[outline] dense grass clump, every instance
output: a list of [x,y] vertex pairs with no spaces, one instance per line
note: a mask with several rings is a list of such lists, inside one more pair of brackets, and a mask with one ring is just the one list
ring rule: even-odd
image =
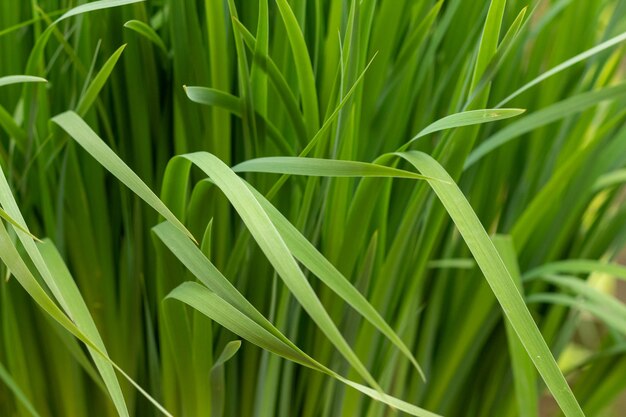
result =
[[626,308],[624,301],[626,226],[626,0],[126,0],[0,1],[0,416],[304,416],[621,416],[626,386]]

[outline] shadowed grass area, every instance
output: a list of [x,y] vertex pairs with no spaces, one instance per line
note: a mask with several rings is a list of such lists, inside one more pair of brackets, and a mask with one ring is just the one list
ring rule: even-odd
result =
[[626,307],[624,297],[626,230],[626,17],[625,0],[148,0],[1,2],[0,8],[0,276],[0,416],[281,416],[323,417],[346,416],[620,416],[626,386]]

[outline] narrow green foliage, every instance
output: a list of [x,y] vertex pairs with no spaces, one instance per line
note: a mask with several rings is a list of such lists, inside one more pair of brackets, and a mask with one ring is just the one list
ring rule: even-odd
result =
[[626,279],[626,128],[626,1],[416,0],[47,0],[46,2],[0,1],[0,416],[153,416],[266,417],[397,416],[621,417],[626,390],[626,301],[623,290]]
[[430,181],[431,186],[445,207],[455,223],[502,307],[503,311],[537,369],[563,411],[568,416],[584,415],[565,380],[541,334],[527,308],[512,277],[468,202],[458,188],[451,184],[443,183],[452,181],[448,174],[431,158],[425,154],[413,152],[399,155],[414,165],[421,173],[442,181]]
[[40,77],[24,75],[15,75],[11,76],[6,76],[0,77],[0,87],[13,84],[34,82],[37,83],[45,83],[48,81],[45,79]]
[[163,41],[152,27],[145,23],[141,21],[137,20],[130,20],[124,24],[124,27],[136,32],[147,39],[155,44],[164,54],[168,54],[167,48]]

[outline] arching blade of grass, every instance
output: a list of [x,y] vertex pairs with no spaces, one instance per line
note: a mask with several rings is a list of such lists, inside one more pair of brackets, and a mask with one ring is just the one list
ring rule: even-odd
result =
[[29,56],[27,66],[27,72],[32,73],[36,71],[38,66],[41,62],[45,48],[57,24],[66,19],[86,13],[122,6],[145,1],[146,0],[100,0],[80,5],[69,10],[54,21],[38,38]]
[[166,219],[176,226],[195,242],[194,237],[153,192],[97,135],[76,113],[69,111],[54,117],[52,121],[56,123],[81,145],[85,150],[123,183],[144,200]]
[[[39,246],[43,257],[60,290],[66,297],[68,308],[68,314],[87,338],[93,342],[104,355],[109,356],[97,328],[74,280],[53,243],[48,240]],[[118,412],[120,416],[130,416],[118,381],[113,368],[106,360],[101,357],[99,352],[90,349],[91,355],[101,375]]]
[[75,16],[82,14],[99,10],[131,4],[141,2],[145,0],[97,0],[99,1],[94,1],[77,6],[65,13],[54,22],[55,24],[61,21],[70,17]]
[[[227,111],[243,119],[243,104],[240,98],[230,94],[211,88],[192,86],[184,86],[185,92],[188,98],[195,103],[218,107]],[[257,126],[263,131],[267,131],[268,135],[274,142],[278,149],[283,153],[287,155],[293,154],[292,148],[279,130],[268,119],[258,112],[255,112]]]
[[353,308],[357,311],[379,330],[408,358],[425,381],[425,376],[421,368],[404,342],[386,322],[361,293],[315,248],[269,201],[253,188],[249,187],[274,224],[292,253],[305,267],[318,277]]
[[74,329],[74,325],[49,296],[34,277],[22,259],[19,253],[13,244],[9,235],[3,223],[0,223],[0,258],[22,286],[40,307],[66,328]]
[[187,282],[182,284],[171,292],[168,298],[176,299],[185,303],[196,309],[234,333],[259,346],[269,351],[327,374],[356,389],[367,395],[392,407],[418,417],[436,417],[437,415],[393,397],[383,394],[344,378],[314,361],[303,357],[275,336],[264,329],[200,284]]
[[571,58],[543,73],[534,79],[524,85],[501,101],[496,107],[500,107],[506,104],[524,92],[545,80],[567,69],[576,64],[584,61],[593,56],[622,42],[626,41],[626,32],[625,32],[606,41]]
[[[383,333],[409,358],[417,370],[422,373],[419,366],[408,349],[399,337],[369,303],[329,261],[309,242],[298,231],[266,198],[249,186],[250,190],[255,196],[281,235],[290,251],[303,265],[317,276],[327,285]],[[170,250],[202,281],[213,291],[218,293],[241,311],[245,311],[251,318],[253,313],[252,306],[240,295],[236,294],[234,287],[213,267],[209,265],[208,260],[200,258],[197,253],[195,260],[189,257],[194,253],[193,245],[176,237],[171,231],[166,233],[166,229],[172,229],[171,225],[164,224],[153,229]],[[363,166],[370,169],[366,171],[385,176],[394,175],[417,179],[416,175],[406,171],[383,169],[388,167],[366,164],[357,165],[356,171],[348,161],[347,165],[355,175],[364,175]],[[204,281],[204,275],[192,266],[205,263],[205,271],[212,271],[210,275],[220,277],[221,284],[214,284]],[[345,174],[347,170],[341,168],[341,161],[329,161],[334,163],[321,170],[327,175],[335,175],[339,172]],[[176,174],[185,176],[189,175],[188,170],[177,170]],[[293,175],[300,171],[287,168],[286,173]],[[257,315],[257,322],[262,324],[262,319]],[[280,162],[287,158],[275,158]]]
[[0,204],[9,217],[19,224],[20,228],[16,228],[16,233],[26,252],[31,259],[44,281],[53,294],[56,300],[61,306],[66,313],[70,310],[64,293],[60,289],[56,281],[52,275],[37,246],[30,232],[16,201],[12,193],[11,189],[2,169],[0,167]]
[[[238,212],[250,230],[252,235],[292,292],[321,329],[362,377],[379,390],[376,382],[356,356],[326,312],[300,269],[288,250],[284,242],[257,201],[239,177],[215,156],[207,153],[197,153],[184,156],[205,172],[221,189]],[[191,238],[191,234],[148,187],[139,178],[93,131],[79,116],[72,112],[66,112],[52,119],[58,124],[108,170],[169,221]]]
[[426,154],[418,152],[407,152],[397,154],[413,165],[423,174],[440,180],[441,181],[428,181],[450,215],[484,275],[505,314],[550,391],[566,416],[585,416],[560,370],[549,348],[544,340],[510,274],[490,239],[466,198],[447,173],[436,161]]
[[[577,295],[583,297],[593,303],[594,303],[612,313],[612,315],[618,318],[623,318],[623,323],[626,324],[626,305],[615,298],[612,295],[602,292],[591,286],[585,281],[576,277],[557,275],[549,275],[544,278],[545,281],[560,287],[571,291]],[[621,327],[626,329],[626,326]]]
[[617,314],[614,310],[607,308],[603,305],[588,301],[588,300],[557,293],[539,293],[528,296],[527,301],[528,304],[537,303],[544,303],[571,307],[583,311],[587,311],[611,327],[619,331],[622,336],[626,336],[626,320],[624,320],[622,315]]
[[594,260],[584,259],[571,259],[549,263],[527,271],[523,275],[523,280],[529,280],[552,274],[564,273],[575,274],[580,274],[603,273],[611,275],[621,279],[626,280],[626,266]]
[[155,400],[131,378],[114,362],[88,337],[67,316],[48,295],[30,271],[13,244],[9,235],[3,224],[0,222],[0,258],[19,283],[40,307],[55,320],[73,335],[87,345],[87,347],[95,352],[119,372],[143,395],[160,411],[167,416],[172,417],[172,415]]
[[597,180],[593,188],[596,192],[607,188],[616,186],[621,185],[626,182],[626,169],[620,169],[604,175]]
[[34,82],[37,83],[47,83],[47,80],[45,78],[33,76],[23,75],[14,75],[10,76],[6,76],[0,77],[0,87],[13,84]]
[[12,225],[12,226],[25,233],[33,239],[37,241],[39,241],[39,239],[35,236],[30,233],[30,231],[25,228],[21,225],[20,225],[18,221],[14,220],[8,213],[1,208],[0,209],[0,217]]
[[181,263],[201,282],[215,294],[250,319],[281,340],[294,350],[299,349],[286,339],[234,286],[210,261],[195,245],[180,232],[176,232],[176,228],[167,221],[153,228],[155,234]]
[[499,131],[495,134],[476,147],[468,157],[465,163],[464,169],[467,169],[494,150],[515,138],[534,129],[583,111],[595,105],[604,101],[616,99],[626,94],[626,83],[593,91],[579,94],[527,115]]
[[241,179],[219,159],[208,153],[194,153],[183,156],[192,162],[211,178],[222,191],[239,214],[257,243],[292,293],[322,331],[342,354],[351,365],[365,380],[379,391],[381,390],[377,383],[354,353],[329,316],[286,246],[283,240],[258,202]]
[[153,28],[146,23],[138,20],[128,20],[124,25],[124,27],[136,32],[147,39],[155,45],[166,55],[169,53],[165,44],[161,38],[156,32]]
[[[285,345],[278,353],[302,364],[326,373],[330,371],[315,361],[303,352],[268,321],[215,267],[202,253],[199,248],[195,247],[182,233],[169,223],[165,222],[153,229],[157,235],[174,255],[214,294],[227,309],[235,309],[239,314],[244,316]],[[183,159],[178,162],[185,162]]]
[[479,110],[472,110],[453,114],[442,118],[432,123],[423,129],[399,150],[404,150],[412,143],[422,137],[440,131],[459,127],[477,125],[515,117],[525,112],[525,109],[483,109]]
[[[182,288],[190,287],[191,283],[182,284],[169,295],[190,305],[214,320],[255,344],[303,365],[327,374],[357,389],[374,398],[393,406],[401,405],[405,410],[413,415],[428,415],[425,411],[396,399],[366,388],[347,380],[316,361],[303,352],[277,329],[237,291],[235,287],[227,280],[190,240],[171,224],[165,222],[154,228],[155,233],[172,252],[210,291],[196,285],[196,294],[192,297],[178,295],[184,291],[188,293],[193,292]],[[234,329],[230,320],[234,320],[247,325]],[[224,314],[231,318],[226,322],[219,309],[224,310]],[[210,294],[203,300],[202,293]],[[245,328],[253,334],[245,333]]]
[[211,88],[194,86],[184,86],[185,93],[190,100],[196,103],[220,107],[240,117],[242,114],[242,103],[240,98],[228,93]]
[[388,177],[418,179],[425,179],[425,177],[415,173],[370,163],[355,161],[313,158],[293,157],[266,157],[245,161],[232,168],[234,172],[259,172],[294,175],[337,177]]

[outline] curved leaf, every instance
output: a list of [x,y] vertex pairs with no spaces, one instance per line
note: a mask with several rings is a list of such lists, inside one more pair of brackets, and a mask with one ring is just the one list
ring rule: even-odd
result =
[[114,175],[124,184],[145,201],[166,219],[177,227],[193,240],[196,241],[193,236],[156,195],[101,139],[97,135],[75,112],[67,111],[50,119],[57,124],[71,136],[77,142],[95,159]]
[[266,157],[245,161],[233,167],[233,171],[238,172],[259,172],[292,175],[318,176],[331,177],[388,177],[418,179],[425,179],[424,176],[407,171],[370,163],[354,161],[297,157]]
[[429,180],[429,184],[435,192],[451,217],[485,277],[511,325],[546,384],[566,416],[585,416],[580,407],[541,334],[510,274],[493,244],[468,201],[449,175],[432,157],[423,153],[414,151],[397,154],[412,164],[423,174],[441,180],[437,181]]
[[166,56],[168,53],[167,48],[165,44],[161,38],[152,27],[145,23],[141,21],[137,20],[130,20],[125,23],[124,27],[134,31],[156,45]]
[[47,83],[48,81],[44,78],[35,76],[21,75],[14,75],[10,76],[6,76],[0,77],[0,87],[20,83]]

